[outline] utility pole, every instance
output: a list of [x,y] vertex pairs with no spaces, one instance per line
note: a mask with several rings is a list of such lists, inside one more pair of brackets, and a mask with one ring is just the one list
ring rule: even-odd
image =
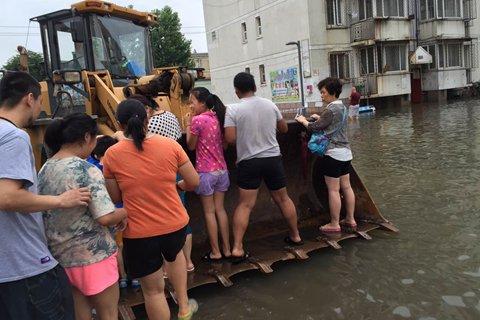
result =
[[302,114],[305,114],[305,97],[304,93],[303,74],[303,68],[301,50],[301,45],[300,41],[292,41],[294,42],[289,42],[285,44],[288,45],[295,45],[297,46],[298,56],[299,68],[300,88],[301,101],[302,109]]

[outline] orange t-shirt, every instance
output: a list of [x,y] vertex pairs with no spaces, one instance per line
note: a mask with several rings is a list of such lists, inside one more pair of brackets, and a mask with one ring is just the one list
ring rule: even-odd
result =
[[143,144],[143,151],[137,150],[132,140],[123,140],[108,149],[103,159],[103,171],[106,179],[115,179],[122,193],[123,203],[128,215],[127,229],[122,233],[125,238],[142,238],[167,234],[179,230],[188,224],[189,218],[185,208],[182,204],[176,186],[176,177],[178,168],[189,161],[187,154],[176,141],[156,135],[146,138]]

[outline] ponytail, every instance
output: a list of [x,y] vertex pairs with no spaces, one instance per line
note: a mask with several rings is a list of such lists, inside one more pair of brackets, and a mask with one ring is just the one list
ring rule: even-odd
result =
[[145,125],[144,121],[140,121],[140,118],[135,116],[135,117],[130,118],[127,123],[127,126],[125,132],[126,135],[131,137],[136,147],[139,151],[143,151],[143,145],[142,147],[143,142],[146,138]]
[[128,99],[123,101],[118,105],[116,115],[117,120],[125,127],[125,134],[132,138],[135,146],[139,151],[143,151],[143,143],[146,137],[147,131],[146,126],[147,120],[147,116],[144,105],[140,101],[133,99]]
[[210,94],[208,98],[207,99],[206,104],[208,108],[214,111],[218,119],[222,133],[224,133],[224,128],[226,109],[225,105],[223,103],[218,96],[214,94]]
[[217,95],[213,94],[207,89],[203,87],[196,87],[191,90],[191,94],[195,96],[198,101],[205,104],[207,108],[215,112],[220,125],[221,130],[224,134],[224,127],[226,108],[223,103]]
[[69,115],[62,119],[56,119],[47,127],[44,138],[44,142],[50,151],[50,155],[56,154],[65,144],[80,143],[84,142],[85,136],[87,133],[95,137],[98,133],[98,127],[96,121],[86,114],[77,113]]

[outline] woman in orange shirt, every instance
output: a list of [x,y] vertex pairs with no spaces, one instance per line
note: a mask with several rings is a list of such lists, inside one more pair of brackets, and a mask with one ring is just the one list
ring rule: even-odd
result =
[[[104,171],[107,187],[113,201],[122,201],[128,214],[128,223],[123,235],[126,267],[132,278],[139,278],[142,286],[147,314],[150,319],[170,319],[170,313],[164,293],[164,283],[162,271],[163,259],[169,262],[169,278],[176,292],[179,308],[178,319],[190,319],[199,307],[194,300],[188,300],[186,262],[182,250],[186,236],[186,228],[190,218],[178,195],[178,189],[189,191],[193,191],[199,182],[199,177],[184,150],[175,140],[148,133],[148,124],[147,115],[143,104],[136,100],[128,99],[118,105],[116,116],[127,138],[108,149],[103,159]],[[177,172],[184,179],[176,183]]]

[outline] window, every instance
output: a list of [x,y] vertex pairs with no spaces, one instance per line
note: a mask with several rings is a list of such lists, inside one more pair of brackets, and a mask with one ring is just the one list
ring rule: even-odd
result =
[[440,44],[438,46],[439,65],[440,68],[444,68],[445,66],[444,58],[445,54],[444,49],[444,45]]
[[250,67],[246,67],[245,70],[246,73],[250,74],[251,72]]
[[[443,9],[442,14],[443,12],[445,13],[445,17],[461,17],[461,0],[437,0],[438,2],[438,7],[440,8],[440,4],[443,4]],[[443,17],[443,15],[440,15],[440,10],[439,11],[439,17]]]
[[451,43],[447,44],[439,44],[438,46],[439,68],[452,67],[463,67],[463,51],[462,49],[463,45],[459,43]]
[[266,76],[265,71],[265,67],[262,63],[262,65],[259,65],[260,82],[262,84],[266,84]]
[[83,24],[81,20],[73,18],[71,18],[55,22],[54,27],[57,36],[58,46],[61,68],[64,69],[71,69],[80,70],[85,69],[85,57],[83,33],[82,32]]
[[374,46],[370,47],[364,48],[360,50],[360,74],[362,75],[375,73],[374,60]]
[[377,16],[381,16],[404,17],[405,15],[404,4],[404,0],[377,0]]
[[462,0],[420,0],[420,14],[421,20],[428,20],[438,18],[458,18],[462,17]]
[[214,43],[217,39],[217,35],[216,31],[212,31],[211,34],[212,43],[213,41]]
[[342,26],[343,24],[343,19],[342,15],[343,9],[344,3],[343,5],[343,0],[328,0],[326,1],[327,5],[327,25],[330,26]]
[[427,69],[436,69],[436,50],[435,45],[428,45],[423,47],[432,57],[432,63],[431,63],[427,65]]
[[359,14],[359,20],[364,20],[373,17],[373,6],[372,1],[374,0],[358,0]]
[[389,45],[384,47],[384,59],[385,63],[382,69],[383,72],[393,71],[397,71],[406,70],[406,45]]
[[[430,20],[435,18],[435,0],[420,0],[420,14],[421,20]],[[440,1],[442,1],[443,0],[438,0],[437,4],[440,6]]]
[[242,23],[241,24],[242,40],[243,43],[246,43],[248,39],[247,36],[247,30],[246,23],[244,22]]
[[340,53],[331,53],[329,57],[330,69],[330,76],[342,79],[349,79],[350,77],[350,65],[349,56],[348,52],[342,52]]
[[459,44],[448,44],[447,47],[448,65],[446,66],[451,67],[461,67],[462,65],[462,52],[461,45]]
[[262,35],[262,26],[261,19],[258,15],[255,19],[255,23],[256,27],[257,38],[260,38]]

